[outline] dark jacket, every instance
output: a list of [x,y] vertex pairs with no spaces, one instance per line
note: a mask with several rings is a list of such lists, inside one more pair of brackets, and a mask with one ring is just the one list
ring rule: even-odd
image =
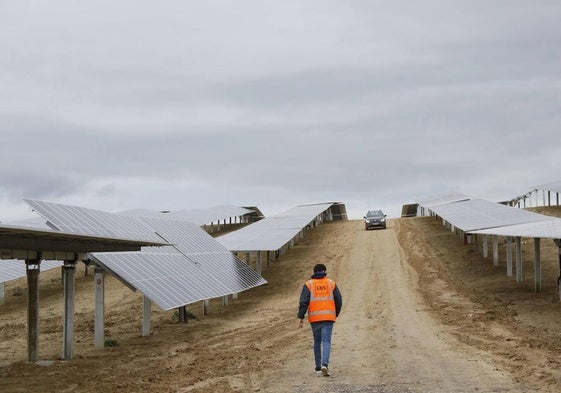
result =
[[[300,297],[298,313],[297,315],[299,319],[303,319],[308,309],[309,304],[310,300],[310,292],[307,286],[304,283],[301,293]],[[337,285],[336,285],[333,293],[336,311],[336,316],[338,317],[342,307],[342,296]],[[318,272],[311,276],[312,279],[319,279],[324,277],[328,274],[324,272]]]

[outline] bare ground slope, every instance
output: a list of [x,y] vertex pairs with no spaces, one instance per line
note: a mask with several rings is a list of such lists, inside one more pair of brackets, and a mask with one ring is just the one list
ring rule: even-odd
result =
[[[117,346],[98,351],[93,349],[93,278],[77,274],[75,358],[68,362],[57,361],[46,367],[26,363],[26,316],[24,280],[8,283],[6,305],[0,306],[0,392],[7,392],[302,392],[558,392],[561,387],[558,352],[561,347],[559,302],[555,286],[557,263],[556,251],[544,241],[544,288],[540,294],[534,294],[530,259],[526,258],[524,284],[516,285],[512,277],[506,277],[504,265],[504,245],[501,249],[501,266],[497,267],[457,239],[433,218],[392,219],[387,230],[365,232],[361,221],[327,223],[307,233],[302,241],[263,271],[268,285],[242,293],[225,308],[218,299],[211,302],[211,315],[203,318],[201,305],[192,305],[190,310],[197,318],[185,323],[178,323],[173,313],[153,308],[153,335],[141,338],[141,297],[110,277],[106,284],[106,337],[116,340]],[[299,291],[317,261],[327,263],[330,276],[339,283],[344,298],[343,312],[334,329],[330,378],[314,377],[310,327],[298,329],[296,314]],[[62,294],[59,272],[42,272],[40,358],[57,360],[62,352]],[[527,241],[525,255],[533,255],[532,245]]]

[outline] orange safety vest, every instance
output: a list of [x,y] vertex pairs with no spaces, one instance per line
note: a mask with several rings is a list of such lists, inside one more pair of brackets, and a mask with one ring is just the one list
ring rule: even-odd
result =
[[310,301],[308,307],[308,320],[310,323],[322,321],[336,321],[336,310],[333,292],[335,291],[336,283],[332,280],[325,277],[320,279],[312,279],[306,282],[305,284],[310,292]]

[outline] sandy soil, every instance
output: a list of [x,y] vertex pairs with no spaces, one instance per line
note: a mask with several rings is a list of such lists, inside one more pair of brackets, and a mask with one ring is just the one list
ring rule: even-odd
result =
[[[500,241],[500,263],[498,267],[453,235],[434,218],[391,219],[387,230],[365,231],[362,221],[326,223],[310,231],[294,248],[263,270],[268,285],[242,293],[225,308],[219,299],[211,301],[211,315],[202,317],[202,304],[191,305],[189,309],[193,316],[188,323],[180,323],[173,311],[164,312],[153,306],[153,335],[141,337],[142,297],[109,276],[106,282],[106,335],[116,346],[98,350],[93,349],[93,276],[84,276],[84,268],[80,264],[77,281],[74,360],[59,361],[62,351],[62,290],[59,271],[42,272],[41,291],[40,359],[56,360],[48,366],[27,363],[25,279],[7,283],[7,303],[0,307],[0,392],[364,392],[561,392],[560,350],[561,346],[561,305],[556,287],[558,256],[551,240],[542,240],[543,286],[541,294],[533,291],[533,241],[524,241],[524,282],[520,285],[506,275],[504,242]],[[301,286],[317,262],[326,263],[330,277],[336,280],[342,291],[344,304],[342,314],[335,325],[329,378],[315,376],[313,370],[312,338],[309,326],[299,330],[296,313]],[[559,209],[544,209],[545,214],[559,215]]]

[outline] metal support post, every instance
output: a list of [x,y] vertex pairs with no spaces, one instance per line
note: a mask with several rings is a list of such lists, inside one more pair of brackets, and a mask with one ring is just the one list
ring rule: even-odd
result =
[[28,330],[28,362],[35,362],[38,360],[39,342],[39,286],[40,264],[40,260],[39,258],[35,260],[26,260],[26,269],[28,292],[28,300],[27,304],[28,312],[27,324]]
[[498,266],[499,262],[499,256],[498,241],[498,237],[499,236],[495,235],[493,237],[493,264],[494,266]]
[[149,336],[151,333],[151,301],[147,296],[143,295],[143,319],[142,336]]
[[204,301],[203,299],[203,314],[204,316],[208,316],[210,311],[210,301],[209,299],[205,299]]
[[506,249],[507,267],[507,276],[510,277],[513,275],[512,262],[512,239],[511,237],[507,237],[506,241],[507,241]]
[[517,237],[515,238],[516,248],[516,282],[517,284],[521,284],[523,275],[522,270],[522,254],[521,241],[521,237]]
[[4,305],[5,303],[5,283],[3,282],[1,283],[0,284],[0,305]]
[[95,294],[94,326],[94,347],[97,349],[103,349],[105,345],[104,332],[104,279],[105,271],[100,267],[96,266],[94,274]]
[[557,281],[557,287],[560,300],[561,300],[561,239],[554,239],[554,242],[558,249],[558,257],[559,275]]
[[179,322],[187,323],[188,322],[186,306],[184,305],[185,306],[178,307],[178,316]]
[[535,258],[535,292],[541,292],[541,265],[540,244],[540,238],[534,238]]
[[71,360],[73,351],[74,327],[74,308],[75,286],[75,270],[76,260],[65,260],[63,268],[64,284],[64,315],[63,338],[63,360]]

